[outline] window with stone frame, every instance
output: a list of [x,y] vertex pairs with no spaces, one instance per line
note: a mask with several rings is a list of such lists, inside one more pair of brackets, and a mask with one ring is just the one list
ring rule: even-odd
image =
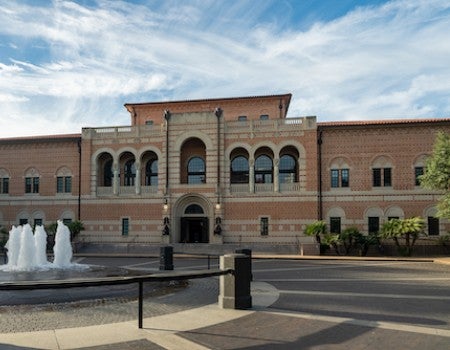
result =
[[380,156],[373,162],[372,167],[372,187],[392,187],[392,168],[393,168],[391,160],[385,156]]
[[230,177],[230,181],[232,184],[236,184],[249,183],[249,163],[248,158],[245,158],[247,157],[240,155],[242,156],[235,156],[231,162]]

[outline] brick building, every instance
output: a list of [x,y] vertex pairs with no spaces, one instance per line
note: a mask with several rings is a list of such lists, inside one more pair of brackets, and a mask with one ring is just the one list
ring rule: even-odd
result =
[[82,134],[38,137],[0,139],[0,224],[5,227],[25,223],[48,224],[57,220],[81,220],[86,228],[78,239],[86,242],[130,249],[156,247],[162,243],[194,248],[251,246],[258,250],[281,250],[293,252],[315,253],[315,246],[310,238],[303,235],[304,228],[310,222],[322,218],[328,222],[333,233],[354,225],[366,234],[376,232],[387,218],[420,216],[426,219],[427,229],[431,237],[446,234],[450,229],[448,221],[435,218],[438,193],[422,189],[417,182],[417,176],[423,172],[425,158],[431,154],[437,131],[450,132],[450,119],[317,123],[315,117],[286,118],[291,94],[278,95],[147,103],[125,104],[131,118],[130,126],[91,128],[83,128]]

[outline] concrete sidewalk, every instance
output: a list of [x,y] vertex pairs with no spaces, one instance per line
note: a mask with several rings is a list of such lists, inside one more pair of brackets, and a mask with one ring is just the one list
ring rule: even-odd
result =
[[[205,347],[178,335],[178,333],[189,332],[193,330],[232,321],[256,312],[269,306],[278,299],[278,293],[271,285],[262,282],[252,283],[253,310],[238,310],[220,309],[216,303],[197,308],[185,310],[175,313],[159,316],[144,319],[144,329],[138,329],[137,320],[133,321],[82,327],[30,332],[0,334],[0,349],[74,349],[98,347],[102,349],[126,349],[127,347],[148,349],[206,349]],[[142,346],[147,343],[146,347]]]

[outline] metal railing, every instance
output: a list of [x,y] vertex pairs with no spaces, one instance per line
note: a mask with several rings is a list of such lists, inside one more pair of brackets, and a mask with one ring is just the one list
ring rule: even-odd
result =
[[113,277],[107,277],[91,279],[81,279],[49,281],[29,281],[7,282],[0,283],[0,290],[12,291],[13,290],[55,289],[105,286],[131,284],[138,283],[138,327],[143,329],[143,282],[179,281],[183,280],[204,278],[218,276],[222,276],[235,273],[232,269],[227,269],[223,270],[219,269],[209,270],[187,271],[167,272],[148,275]]

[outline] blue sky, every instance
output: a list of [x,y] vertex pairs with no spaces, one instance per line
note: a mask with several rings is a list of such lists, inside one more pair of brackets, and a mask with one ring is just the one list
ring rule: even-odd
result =
[[130,124],[129,116],[123,103],[293,93],[289,117],[316,115],[319,121],[450,117],[450,2],[446,0],[398,0],[386,1],[364,0],[250,0],[246,1],[218,0],[62,1],[22,1],[0,0],[0,137],[7,137],[69,133],[79,133],[82,127]]

